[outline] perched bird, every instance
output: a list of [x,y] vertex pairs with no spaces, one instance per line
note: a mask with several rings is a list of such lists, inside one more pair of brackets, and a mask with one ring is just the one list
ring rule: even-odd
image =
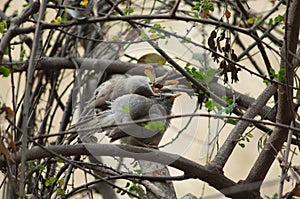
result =
[[151,83],[149,79],[147,77],[138,75],[122,75],[116,74],[118,75],[113,75],[110,79],[101,84],[95,91],[94,94],[94,98],[89,102],[87,107],[90,108],[97,108],[102,110],[107,108],[107,102],[112,102],[110,101],[114,100],[123,95],[133,93],[141,95],[147,97],[153,96],[155,95],[151,87]]
[[[93,126],[94,130],[98,128],[100,131],[105,131],[111,142],[120,139],[122,143],[131,145],[149,147],[157,147],[165,131],[169,124],[169,119],[165,118],[165,117],[170,115],[174,100],[179,95],[167,94],[161,94],[157,96],[146,97],[138,94],[126,94],[119,97],[111,103],[111,108],[94,116],[92,122],[82,123],[78,126],[81,130],[87,127]],[[110,125],[115,127],[100,130],[104,126],[110,126]],[[136,123],[136,120],[148,120],[141,123]],[[163,120],[155,120],[159,118]]]

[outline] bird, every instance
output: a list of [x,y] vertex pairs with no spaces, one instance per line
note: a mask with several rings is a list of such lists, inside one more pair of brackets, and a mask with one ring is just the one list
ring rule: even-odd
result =
[[107,108],[108,102],[110,102],[114,100],[123,95],[132,93],[141,95],[147,97],[154,96],[155,94],[152,89],[150,80],[145,76],[139,75],[127,75],[115,74],[108,80],[102,83],[95,91],[92,100],[89,101],[87,107],[90,108],[96,108],[102,110],[108,109]]
[[[156,148],[162,138],[164,133],[169,125],[169,119],[167,118],[171,113],[172,107],[175,99],[179,94],[162,93],[158,95],[148,97],[132,93],[123,95],[114,100],[110,105],[110,108],[95,115],[92,120],[84,122],[77,126],[82,132],[87,127],[93,126],[93,129],[97,129],[97,132],[105,132],[105,135],[110,138],[110,143],[120,139],[122,144],[152,148]],[[112,128],[101,129],[105,126],[112,126]],[[143,123],[136,123],[137,120],[143,120]]]

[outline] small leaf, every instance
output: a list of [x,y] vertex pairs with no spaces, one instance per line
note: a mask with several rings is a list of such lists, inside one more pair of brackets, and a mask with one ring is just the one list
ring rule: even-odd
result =
[[61,17],[56,17],[58,18],[54,18],[52,21],[51,19],[51,23],[58,23],[62,21]]
[[281,83],[285,83],[286,82],[285,73],[286,75],[286,70],[284,69],[280,69],[278,73],[278,79]]
[[270,18],[268,24],[269,26],[273,25],[273,20],[274,19]]
[[57,188],[57,191],[56,192],[58,196],[64,196],[65,194],[65,190],[64,190],[61,188]]
[[264,81],[263,79],[263,83],[264,83],[268,86],[271,84],[270,81],[265,79]]
[[8,139],[7,138],[9,146],[12,150],[14,154],[15,153],[17,152],[17,148],[15,143],[14,140],[14,139],[11,133],[7,132],[6,132]]
[[154,132],[157,131],[164,131],[165,127],[165,123],[162,121],[151,121],[149,122],[148,122],[144,124],[143,125],[145,129],[146,127],[146,129]]
[[226,8],[225,15],[227,19],[229,19],[231,15],[231,12],[227,9]]
[[45,166],[41,164],[37,165],[37,167],[40,171],[44,171],[45,170]]
[[88,5],[89,1],[90,0],[82,0],[80,3],[81,6],[86,7]]
[[277,23],[285,21],[284,17],[282,15],[278,15],[278,16],[274,18],[274,21]]
[[209,100],[205,103],[205,107],[209,110],[207,111],[210,112],[214,110],[216,107],[219,111],[221,109],[221,105],[220,105],[216,102],[213,100]]
[[192,7],[191,10],[194,10],[198,11],[201,5],[200,2],[198,2],[195,4],[196,5]]
[[142,171],[140,169],[137,169],[133,171],[138,174],[142,174]]
[[112,39],[114,41],[118,41],[119,39],[119,37],[117,36],[113,36]]
[[248,132],[247,137],[252,138],[255,136],[251,133],[249,133]]
[[245,144],[243,143],[239,143],[239,145],[241,148],[245,148]]
[[149,53],[144,55],[138,59],[138,63],[143,64],[150,64],[152,63],[162,65],[166,63],[166,59],[163,57],[155,53]]
[[63,186],[64,184],[64,178],[61,178],[58,182],[59,187],[60,186]]
[[147,40],[149,39],[148,35],[143,31],[141,31],[140,36],[142,39]]
[[130,111],[129,107],[123,107],[122,110],[123,112],[127,113],[131,112]]
[[6,21],[1,21],[0,24],[0,33],[3,33],[1,34],[5,33],[7,29],[7,25]]
[[57,162],[60,163],[64,163],[65,161],[63,159],[59,158],[57,158]]
[[12,160],[10,161],[14,161],[11,156],[10,153],[6,147],[2,139],[0,139],[0,154],[3,154],[6,158]]
[[22,49],[20,53],[20,59],[18,60],[23,61],[24,61],[24,59],[26,51],[25,49]]
[[152,83],[156,82],[155,81],[156,76],[154,68],[152,65],[147,64],[145,67],[144,72],[145,75],[149,78]]
[[26,7],[29,6],[29,3],[26,3],[21,6],[24,8]]
[[125,8],[124,13],[125,16],[130,14],[134,12],[134,9],[132,8],[127,9],[129,8]]
[[0,75],[2,75],[4,77],[8,77],[11,73],[11,69],[5,66],[0,66]]
[[131,185],[130,184],[128,181],[125,186],[125,188],[127,188]]
[[193,53],[192,55],[192,59],[199,61],[203,61],[204,59],[204,55],[201,53]]
[[226,120],[226,123],[233,124],[231,125],[236,125],[237,124],[239,120],[234,119],[230,118]]
[[54,183],[56,181],[56,177],[52,177],[54,176],[51,177],[45,181],[45,186],[47,187]]
[[299,100],[300,100],[300,90],[297,90],[296,95],[296,99]]
[[205,11],[204,8],[201,13],[201,17],[203,18],[207,18],[207,17],[209,13],[209,11]]
[[247,23],[250,25],[253,25],[255,22],[255,18],[252,17],[252,18],[247,19]]

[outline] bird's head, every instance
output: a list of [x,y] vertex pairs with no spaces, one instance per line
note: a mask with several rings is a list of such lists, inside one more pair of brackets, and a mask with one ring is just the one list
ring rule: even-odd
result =
[[157,103],[162,105],[164,108],[165,106],[165,108],[168,113],[168,115],[171,111],[175,98],[176,98],[182,94],[172,94],[166,93],[162,93],[160,94],[155,96]]

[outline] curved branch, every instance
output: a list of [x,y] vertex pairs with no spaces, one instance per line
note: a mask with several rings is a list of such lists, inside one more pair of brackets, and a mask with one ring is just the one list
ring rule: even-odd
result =
[[[33,1],[28,7],[23,10],[23,11],[18,17],[14,18],[10,27],[4,36],[1,40],[0,47],[0,62],[1,64],[2,60],[5,50],[8,46],[12,38],[18,34],[17,30],[19,29],[20,25],[26,21],[28,17],[35,13],[37,13],[39,9],[40,5],[41,4],[37,1]],[[34,27],[36,26],[32,27],[32,33],[36,28]]]
[[[178,155],[147,148],[138,147],[127,145],[101,144],[80,144],[76,145],[60,145],[50,146],[43,149],[39,147],[35,147],[31,149],[26,151],[26,160],[28,161],[36,159],[42,159],[48,157],[53,157],[57,154],[64,156],[86,155],[103,156],[108,156],[125,157],[146,160],[163,164],[169,163],[169,166],[173,167],[184,172],[184,176],[187,178],[196,178],[206,182],[227,196],[230,197],[238,196],[240,194],[237,192],[232,192],[232,188],[233,189],[239,190],[241,185],[238,185],[234,182],[228,178],[222,173],[218,171],[211,167],[201,165],[195,162],[185,158]],[[19,152],[11,156],[16,163],[20,163],[22,154]],[[4,157],[0,157],[0,168],[3,168],[7,166],[7,162]],[[238,189],[235,187],[239,187]]]
[[[287,22],[285,39],[282,50],[282,56],[286,58],[286,61],[282,59],[280,68],[286,69],[286,79],[289,85],[284,86],[279,85],[278,112],[277,110],[276,122],[285,124],[290,125],[293,119],[293,113],[291,113],[290,108],[292,101],[291,96],[292,96],[292,90],[287,88],[291,85],[293,85],[294,72],[294,68],[289,66],[289,64],[293,63],[293,58],[292,54],[295,54],[298,41],[300,22],[300,1],[291,1],[291,5],[288,9],[288,18]],[[288,136],[288,130],[276,127],[256,161],[249,174],[245,182],[247,183],[252,182],[258,182],[262,183],[266,176],[270,168],[278,153],[281,149]]]

